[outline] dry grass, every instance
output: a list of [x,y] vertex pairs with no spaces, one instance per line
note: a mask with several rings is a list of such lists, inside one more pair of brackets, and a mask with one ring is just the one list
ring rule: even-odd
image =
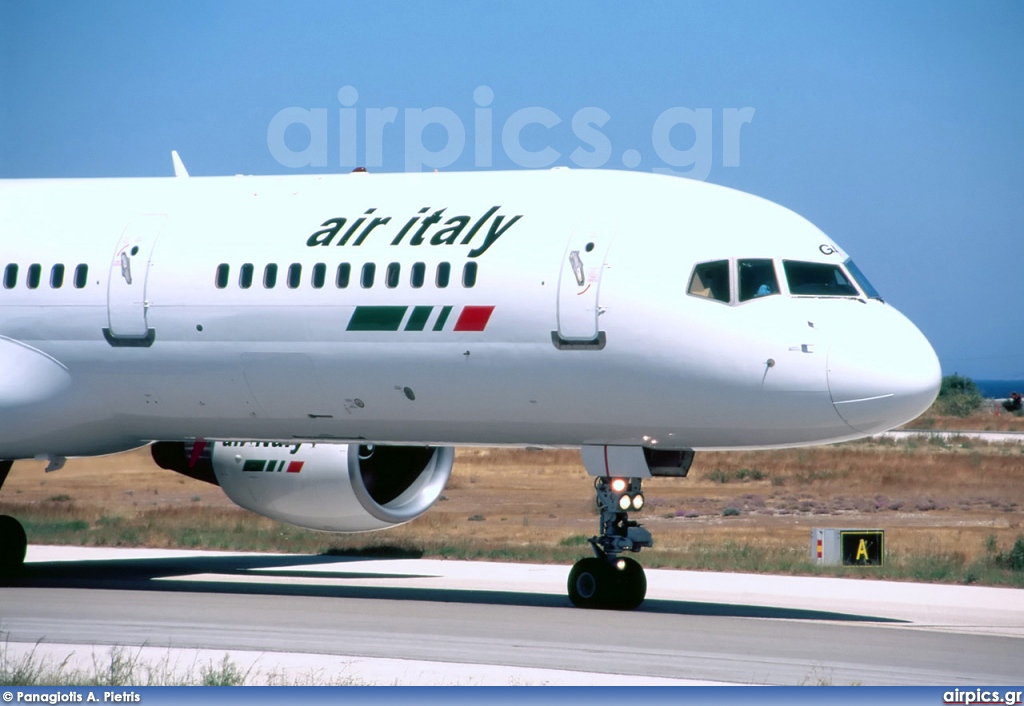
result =
[[910,429],[963,430],[986,431],[1005,431],[1024,432],[1024,414],[1020,414],[1009,412],[1002,408],[999,402],[986,399],[979,410],[967,417],[945,416],[938,412],[936,403],[917,419],[903,427]]
[[[993,445],[962,439],[915,442],[874,441],[788,451],[699,453],[688,479],[653,479],[645,483],[646,507],[641,519],[655,534],[655,548],[643,554],[645,564],[760,571],[814,571],[807,558],[811,527],[885,528],[891,569],[873,574],[920,577],[940,565],[952,565],[960,573],[935,575],[935,579],[1001,581],[977,575],[972,566],[1008,549],[1024,531],[1024,449],[1020,444]],[[40,462],[17,462],[0,497],[0,512],[25,518],[31,541],[316,552],[349,550],[378,551],[387,549],[426,555],[568,562],[590,550],[584,542],[596,529],[593,493],[576,451],[495,449],[459,449],[452,479],[441,502],[419,520],[384,532],[342,536],[298,530],[236,509],[218,488],[157,468],[144,450],[104,458],[72,460],[62,472],[43,474]],[[739,510],[736,516],[722,516],[726,507]]]

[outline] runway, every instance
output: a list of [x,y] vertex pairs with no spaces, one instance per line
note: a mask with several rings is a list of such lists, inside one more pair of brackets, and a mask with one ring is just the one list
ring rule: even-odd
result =
[[78,645],[76,655],[90,652],[84,645],[146,646],[163,651],[200,650],[259,656],[261,669],[296,663],[352,676],[365,683],[566,683],[574,684],[693,683],[794,684],[1019,684],[1024,655],[1024,590],[852,580],[648,570],[648,600],[635,612],[584,611],[572,608],[564,594],[568,567],[394,558],[390,559],[31,546],[26,576],[0,590],[0,628],[11,649],[23,651],[40,640],[57,657]]

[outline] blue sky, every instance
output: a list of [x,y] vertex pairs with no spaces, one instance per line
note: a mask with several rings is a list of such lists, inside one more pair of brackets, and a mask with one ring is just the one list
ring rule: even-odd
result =
[[[107,2],[83,3],[0,0],[0,178],[169,175],[171,149],[178,149],[192,175],[346,172],[345,143],[366,163],[367,111],[395,108],[395,121],[379,132],[380,171],[402,171],[411,163],[448,169],[519,168],[531,161],[642,170],[668,168],[770,198],[809,218],[851,253],[882,294],[918,324],[938,351],[944,370],[981,378],[1024,377],[1024,5],[1017,3],[757,3],[751,2],[615,3]],[[501,136],[516,118],[556,120],[550,127],[528,123],[516,134],[521,151],[507,150]],[[456,151],[449,130],[426,119],[441,115],[464,130],[464,147]],[[490,117],[492,138],[489,151],[476,128],[477,114]],[[357,118],[353,140],[342,139],[343,110]],[[288,123],[289,109],[322,116],[305,125]],[[605,121],[588,132],[573,126],[574,116]]]

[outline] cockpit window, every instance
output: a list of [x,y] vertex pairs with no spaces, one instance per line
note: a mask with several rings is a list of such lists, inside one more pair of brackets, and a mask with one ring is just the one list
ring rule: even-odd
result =
[[702,297],[728,303],[730,299],[729,264],[727,260],[722,260],[698,264],[695,268],[688,287],[688,293],[695,296]]
[[743,302],[752,299],[780,293],[773,263],[771,259],[740,259],[738,263],[739,302]]
[[880,300],[882,299],[878,291],[874,288],[866,277],[851,259],[847,259],[844,263],[847,270],[860,286],[866,296],[872,298]]
[[827,296],[856,297],[860,295],[857,289],[849,280],[838,265],[823,263],[784,260],[783,263],[787,281],[791,294],[799,296]]

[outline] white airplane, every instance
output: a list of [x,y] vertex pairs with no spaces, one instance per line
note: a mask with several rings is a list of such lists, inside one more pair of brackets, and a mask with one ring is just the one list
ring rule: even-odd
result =
[[[923,334],[876,292],[835,241],[795,213],[755,196],[698,181],[639,173],[589,170],[214,178],[190,177],[175,159],[176,178],[0,181],[0,460],[0,484],[15,459],[41,459],[57,470],[67,457],[108,454],[149,444],[159,465],[220,485],[235,504],[298,526],[337,532],[374,530],[413,520],[435,503],[451,474],[454,445],[578,447],[595,484],[601,517],[591,556],[572,567],[567,590],[576,606],[633,608],[643,600],[647,584],[640,564],[624,555],[652,545],[650,533],[628,516],[643,507],[642,480],[651,476],[685,476],[696,450],[793,447],[855,439],[910,421],[932,404],[940,384],[940,364]],[[11,572],[24,561],[26,538],[20,523],[7,516],[0,521],[0,563]]]

